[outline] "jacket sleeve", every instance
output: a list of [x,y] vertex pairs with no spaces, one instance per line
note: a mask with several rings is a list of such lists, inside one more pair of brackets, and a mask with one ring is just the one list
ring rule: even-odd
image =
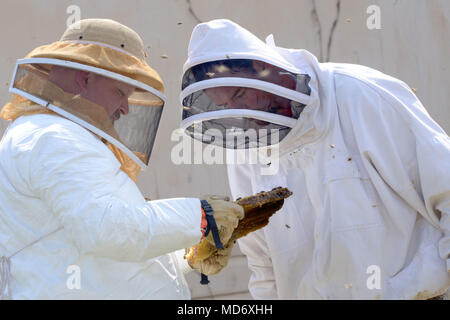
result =
[[264,235],[264,231],[261,229],[256,231],[255,231],[244,237],[239,239],[238,242],[241,250],[247,257],[249,270],[251,270],[251,274],[248,287],[251,294],[254,299],[263,300],[271,300],[278,299],[276,284],[271,257],[268,255],[269,249],[266,243]]
[[83,128],[65,123],[61,125],[57,124],[34,134],[38,135],[30,151],[24,153],[30,166],[20,168],[22,176],[28,177],[29,188],[34,194],[45,202],[64,228],[67,235],[84,254],[93,254],[123,261],[142,261],[199,243],[201,235],[201,215],[200,200],[191,198],[178,198],[146,202],[136,185],[127,175],[120,170],[120,164],[104,144]]
[[[251,274],[249,281],[249,291],[254,299],[277,299],[277,293],[275,279],[271,260],[268,254],[269,250],[266,243],[263,230],[257,230],[238,240],[238,242],[241,252],[246,255],[248,264]],[[233,199],[248,196],[253,194],[252,189],[252,181],[251,176],[254,169],[252,165],[238,164],[229,164],[227,167],[228,178]],[[227,153],[227,160],[231,157],[230,153]]]
[[349,118],[355,139],[365,164],[374,168],[382,179],[404,200],[430,223],[442,231],[442,237],[438,245],[440,257],[447,261],[447,270],[450,271],[450,140],[447,134],[434,122],[418,99],[407,85],[400,81],[394,80],[389,80],[381,86],[377,83],[368,83],[342,75],[337,78],[336,89],[338,100],[343,119]]

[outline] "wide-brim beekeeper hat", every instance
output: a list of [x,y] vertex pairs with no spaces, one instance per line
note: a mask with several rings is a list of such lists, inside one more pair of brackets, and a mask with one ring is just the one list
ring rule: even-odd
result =
[[[85,19],[70,25],[59,40],[53,43],[36,48],[23,59],[17,60],[10,89],[14,96],[13,100],[4,107],[1,114],[3,119],[12,120],[25,113],[42,112],[42,106],[50,112],[55,113],[79,124],[108,142],[115,151],[116,158],[130,159],[144,169],[148,164],[165,102],[163,81],[157,72],[147,64],[144,43],[135,31],[115,21],[107,19]],[[114,121],[104,107],[68,91],[51,81],[49,77],[53,69],[62,67],[89,72],[124,83],[135,88],[128,99],[129,113]]]

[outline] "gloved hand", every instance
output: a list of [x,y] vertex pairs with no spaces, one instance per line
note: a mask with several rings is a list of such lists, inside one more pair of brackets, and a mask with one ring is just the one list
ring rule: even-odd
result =
[[190,264],[191,268],[192,268],[207,276],[216,274],[220,272],[227,264],[231,254],[234,242],[230,242],[222,249],[217,250],[209,257],[194,264]]
[[[237,226],[239,222],[244,216],[244,211],[241,206],[229,201],[229,197],[211,195],[213,196],[205,196],[204,198],[211,206],[214,212],[213,214],[218,230],[221,243],[225,246],[228,242],[234,230]],[[212,232],[211,232],[204,238],[215,247],[215,243]]]
[[244,210],[240,205],[230,202],[228,197],[216,196],[205,196],[204,198],[211,206],[214,212],[213,215],[218,230],[220,241],[223,245],[223,249],[217,249],[215,241],[211,232],[196,245],[186,249],[186,253],[185,258],[192,268],[200,271],[203,270],[205,275],[218,273],[227,264],[234,242],[229,241],[234,230],[237,226],[239,222],[244,216]]

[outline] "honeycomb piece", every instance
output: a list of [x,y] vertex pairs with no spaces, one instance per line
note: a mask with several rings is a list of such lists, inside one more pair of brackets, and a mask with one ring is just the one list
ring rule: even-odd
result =
[[[276,212],[282,208],[285,199],[292,195],[292,192],[286,188],[278,187],[266,192],[261,192],[255,195],[237,199],[235,203],[243,207],[244,211],[244,218],[240,220],[238,226],[234,231],[228,243],[223,245],[227,246],[231,241],[235,241],[240,238],[267,225],[269,222],[269,218]],[[198,245],[191,247],[185,257],[191,265],[195,264],[211,256],[218,250],[205,239],[203,239]]]

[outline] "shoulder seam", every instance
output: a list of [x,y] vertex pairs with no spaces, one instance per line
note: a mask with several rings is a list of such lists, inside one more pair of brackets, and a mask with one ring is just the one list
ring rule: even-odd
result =
[[337,74],[342,75],[357,81],[358,83],[363,84],[367,87],[371,89],[371,91],[372,91],[377,94],[377,96],[394,109],[397,114],[399,112],[393,106],[392,102],[388,101],[375,87],[374,89],[374,84],[370,81],[365,79],[361,79],[361,78],[355,75],[349,74],[345,72],[340,71],[336,71],[335,74]]

